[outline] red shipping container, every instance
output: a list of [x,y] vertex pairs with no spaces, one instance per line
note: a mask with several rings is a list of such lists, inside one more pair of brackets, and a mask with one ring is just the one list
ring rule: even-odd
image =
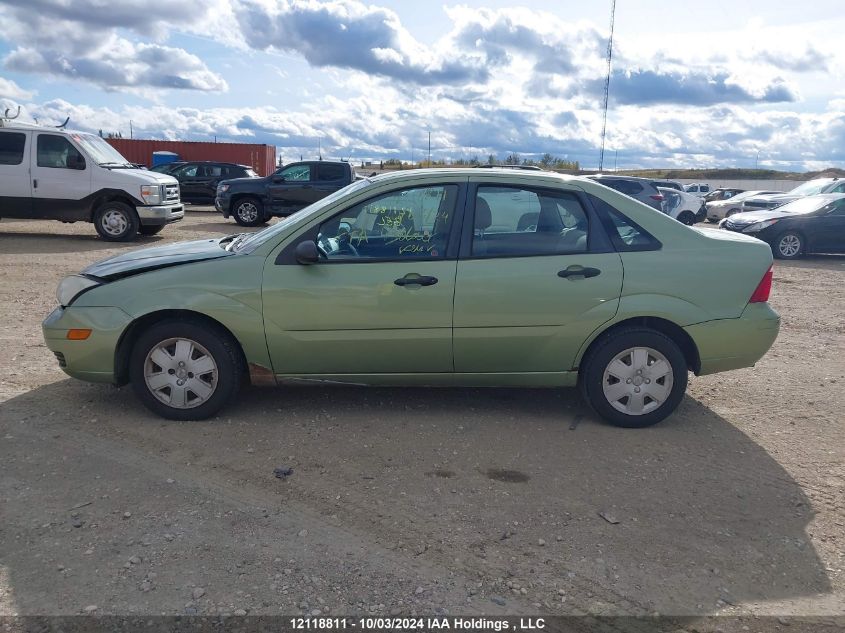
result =
[[193,161],[207,160],[234,163],[252,167],[260,176],[267,176],[275,170],[276,152],[275,146],[262,144],[224,143],[109,138],[107,138],[105,140],[121,153],[128,161],[149,166],[153,165],[153,152],[168,151],[177,154],[180,160]]

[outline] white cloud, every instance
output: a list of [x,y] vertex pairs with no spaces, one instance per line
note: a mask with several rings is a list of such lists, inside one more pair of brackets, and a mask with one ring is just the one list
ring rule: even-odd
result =
[[16,101],[22,101],[32,99],[35,93],[34,91],[26,90],[17,85],[14,81],[0,77],[0,98],[3,98]]

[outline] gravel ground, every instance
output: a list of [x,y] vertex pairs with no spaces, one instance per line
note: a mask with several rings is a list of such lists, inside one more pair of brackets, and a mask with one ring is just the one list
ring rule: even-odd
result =
[[[845,359],[845,258],[830,256],[776,264],[773,304],[784,320],[775,348],[754,368],[691,380],[688,394],[676,414],[654,428],[629,431],[610,427],[588,415],[574,390],[286,388],[245,390],[237,404],[212,421],[185,423],[165,421],[146,413],[129,390],[86,384],[66,378],[43,343],[39,323],[53,308],[57,281],[95,260],[137,246],[232,233],[239,229],[215,214],[190,211],[184,221],[136,244],[112,245],[98,239],[90,225],[3,220],[0,231],[0,614],[411,614],[806,614],[832,616],[845,613],[845,466]],[[287,480],[273,477],[274,467],[294,468]]]

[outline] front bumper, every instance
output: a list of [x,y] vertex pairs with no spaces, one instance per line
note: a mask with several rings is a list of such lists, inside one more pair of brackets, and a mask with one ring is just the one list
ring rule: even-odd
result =
[[215,197],[214,204],[216,210],[222,213],[224,218],[228,218],[230,214],[229,210],[230,208],[230,196],[219,196],[219,195]]
[[[72,377],[92,382],[115,383],[115,354],[120,338],[133,319],[119,308],[109,307],[71,307],[58,307],[42,322],[42,330],[47,347],[55,354],[63,371]],[[67,340],[67,332],[71,329],[92,329],[90,336],[85,340]]]
[[148,226],[159,226],[179,221],[183,219],[184,215],[184,207],[181,203],[176,205],[138,206],[137,211],[141,225]]
[[699,351],[701,365],[697,375],[703,375],[752,366],[771,348],[779,333],[780,317],[767,303],[752,303],[747,305],[741,316],[736,319],[724,319],[705,322],[685,327],[685,331],[691,336]]

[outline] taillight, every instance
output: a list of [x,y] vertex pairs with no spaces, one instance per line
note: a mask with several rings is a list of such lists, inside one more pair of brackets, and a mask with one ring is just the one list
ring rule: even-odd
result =
[[749,303],[767,302],[769,298],[772,285],[773,273],[773,269],[770,265],[770,267],[761,280],[751,297]]
[[659,194],[655,195],[651,195],[650,198],[657,201],[662,201],[664,200],[664,196],[662,194]]

